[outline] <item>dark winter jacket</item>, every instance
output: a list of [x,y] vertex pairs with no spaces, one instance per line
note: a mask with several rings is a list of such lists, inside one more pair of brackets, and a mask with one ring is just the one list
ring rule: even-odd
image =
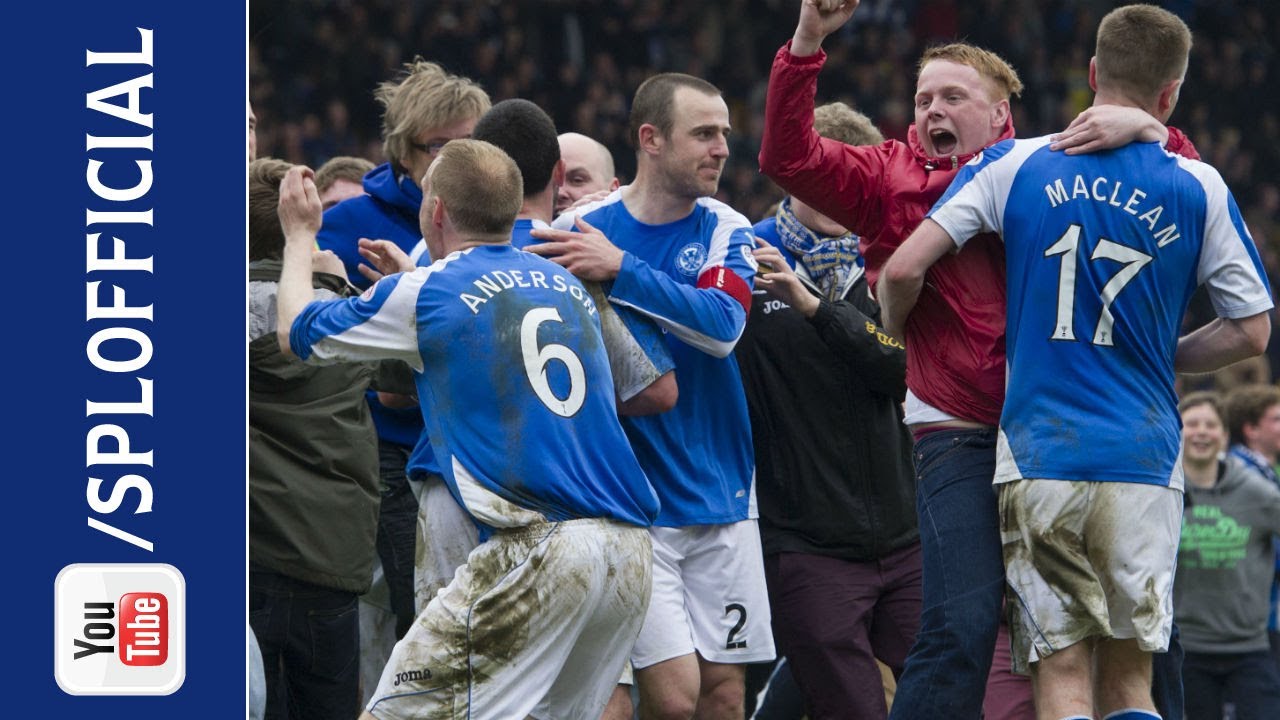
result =
[[[249,422],[249,561],[289,577],[328,588],[363,594],[372,581],[379,500],[378,452],[374,428],[364,394],[374,380],[376,365],[364,362],[315,367],[281,353],[276,334],[276,295],[281,263],[275,259],[250,263]],[[335,275],[313,274],[317,299],[332,299],[345,294],[346,283]]]
[[[812,320],[757,289],[747,327],[736,348],[749,408],[756,462],[756,486],[764,553],[801,552],[858,561],[875,560],[918,539],[910,436],[902,423],[901,402],[905,393],[905,360],[903,348],[878,325],[879,309],[869,296],[864,276],[845,286],[841,301],[822,303]],[[756,235],[777,244],[770,219],[756,225]]]

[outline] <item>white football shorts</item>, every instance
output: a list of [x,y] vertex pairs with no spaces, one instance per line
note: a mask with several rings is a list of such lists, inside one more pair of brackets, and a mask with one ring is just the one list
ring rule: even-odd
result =
[[769,661],[775,657],[758,524],[754,518],[729,524],[692,526],[679,528],[652,527],[654,565],[652,599],[631,659],[637,670],[664,661],[696,652],[707,661],[734,664]]
[[408,720],[412,718],[520,718],[597,720],[620,676],[643,619],[650,592],[652,562],[648,529],[595,519],[536,524],[525,528],[501,530],[474,550],[449,584],[434,597],[396,648],[366,709],[380,720]]
[[1009,589],[1018,602],[1009,605],[1014,671],[1025,674],[1030,664],[1087,638],[1135,639],[1143,651],[1158,652],[1166,650],[1172,628],[1172,590],[1182,518],[1182,492],[1168,487],[1124,482],[1030,480],[998,484],[1004,562]]

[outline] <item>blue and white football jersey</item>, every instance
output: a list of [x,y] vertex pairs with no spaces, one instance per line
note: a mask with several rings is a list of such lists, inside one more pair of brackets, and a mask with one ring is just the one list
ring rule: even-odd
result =
[[[621,306],[600,308],[602,326],[618,396],[623,401],[630,400],[664,374],[675,369],[675,364],[661,331],[655,322],[632,308]],[[535,219],[517,218],[512,233],[512,245],[522,250],[541,241],[530,234],[533,229],[550,227],[545,223]],[[600,296],[596,299],[605,302],[602,290],[596,283],[586,283],[585,288]]]
[[1134,482],[1182,488],[1180,419],[1176,407],[1173,362],[1183,316],[1195,287],[1205,284],[1218,316],[1243,319],[1273,307],[1263,266],[1229,190],[1213,167],[1169,153],[1155,143],[1136,143],[1111,151],[1073,157],[1050,151],[1045,137],[1021,141],[1005,141],[985,150],[965,167],[929,215],[960,245],[976,233],[993,230],[1005,239],[1008,285],[1008,391],[1001,419],[997,483],[1022,478]]
[[622,202],[622,189],[602,200],[558,217],[553,227],[572,230],[574,217],[580,215],[626,253],[619,275],[604,288],[612,304],[633,309],[655,321],[666,333],[666,341],[675,362],[680,397],[674,409],[661,414],[622,418],[625,430],[663,505],[655,525],[672,527],[730,523],[757,516],[754,504],[754,462],[745,396],[732,351],[745,326],[756,265],[752,252],[754,241],[750,223],[740,214],[713,198],[700,198],[690,216],[671,223],[650,226],[634,218]]
[[402,359],[413,368],[431,442],[451,493],[477,521],[488,527],[517,527],[538,521],[601,517],[646,526],[657,516],[658,502],[618,422],[611,377],[594,301],[568,271],[549,261],[505,244],[471,247],[413,272],[385,277],[357,299],[310,304],[291,327],[291,345],[300,358],[323,362],[381,358]]

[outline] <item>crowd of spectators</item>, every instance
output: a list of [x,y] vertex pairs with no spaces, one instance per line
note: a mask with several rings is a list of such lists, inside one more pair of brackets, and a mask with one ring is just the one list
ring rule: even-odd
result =
[[[782,195],[756,168],[769,66],[776,49],[789,38],[798,13],[799,0],[723,0],[705,3],[674,0],[569,0],[460,2],[456,0],[254,0],[249,11],[250,98],[259,119],[261,153],[316,167],[337,154],[383,161],[374,88],[418,54],[479,82],[495,101],[515,97],[530,99],[550,113],[560,131],[576,131],[601,140],[613,152],[624,183],[634,171],[634,152],[625,144],[628,101],[641,81],[657,71],[679,71],[706,78],[724,90],[735,130],[732,153],[718,196],[755,221]],[[912,114],[913,63],[927,45],[960,37],[998,52],[1018,69],[1028,89],[1012,107],[1019,136],[1028,137],[1060,130],[1091,101],[1087,70],[1093,32],[1103,14],[1121,2],[1088,0],[863,0],[854,20],[825,46],[831,56],[819,85],[820,101],[843,100],[872,118],[888,138],[904,139]],[[1188,133],[1206,161],[1219,168],[1235,194],[1275,283],[1280,271],[1280,95],[1271,86],[1280,76],[1280,13],[1272,0],[1167,0],[1157,3],[1182,16],[1196,35],[1189,72],[1173,123]]]

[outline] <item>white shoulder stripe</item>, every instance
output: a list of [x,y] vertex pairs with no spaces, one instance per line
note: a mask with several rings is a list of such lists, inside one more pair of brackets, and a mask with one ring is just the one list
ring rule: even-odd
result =
[[[1015,141],[1009,151],[1002,157],[994,161],[988,171],[997,173],[1000,178],[1011,180],[1029,157],[1050,143],[1050,136],[1042,136],[1025,140]],[[993,198],[994,204],[994,220],[1002,226],[1012,182],[996,182],[993,186],[999,190],[999,194]]]
[[575,218],[579,216],[585,216],[601,208],[621,201],[622,186],[605,197],[605,198],[574,209],[563,212],[553,220],[551,227],[561,230],[573,230]]
[[434,269],[420,267],[409,273],[403,274],[390,293],[372,315],[365,320],[343,331],[323,338],[312,345],[314,358],[326,362],[374,360],[388,358],[403,360],[415,370],[421,371],[423,367],[417,336],[417,300],[423,285]]
[[654,320],[659,326],[668,331],[687,344],[717,358],[724,358],[730,355],[745,329],[745,322],[739,327],[737,335],[730,341],[722,341],[681,324],[670,318],[617,298],[611,298],[610,302],[623,307],[628,307]]
[[1230,192],[1218,171],[1209,164],[1175,155],[1179,168],[1191,175],[1203,188],[1205,195],[1204,237],[1197,269],[1197,282],[1205,285],[1217,315],[1227,318],[1247,317],[1269,309],[1273,304],[1254,241],[1243,221],[1232,217]]
[[713,231],[708,250],[708,256],[703,268],[714,267],[724,264],[727,257],[730,245],[730,238],[735,231],[745,229],[750,232],[753,226],[746,217],[739,213],[723,202],[710,197],[705,197],[697,199],[697,204],[712,212],[716,218],[716,225]]

